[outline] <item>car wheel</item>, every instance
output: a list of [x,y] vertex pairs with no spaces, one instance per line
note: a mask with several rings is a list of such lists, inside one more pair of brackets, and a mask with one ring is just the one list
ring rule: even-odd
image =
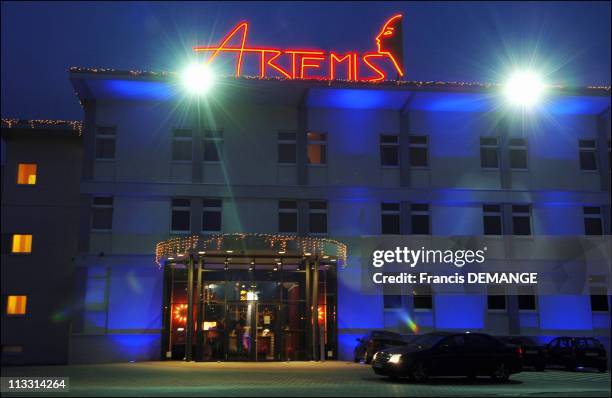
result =
[[491,376],[493,379],[500,382],[504,382],[508,380],[510,376],[510,371],[508,367],[505,362],[499,362],[495,367]]
[[600,366],[599,368],[598,366],[598,371],[601,373],[603,373],[607,371],[607,367],[605,366]]
[[422,362],[418,362],[413,365],[413,366],[410,372],[410,379],[413,381],[419,382],[423,382],[427,380],[429,376],[427,369],[424,363]]

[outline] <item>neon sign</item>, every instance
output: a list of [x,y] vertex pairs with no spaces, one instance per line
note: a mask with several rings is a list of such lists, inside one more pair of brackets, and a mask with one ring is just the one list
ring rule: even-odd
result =
[[[247,58],[257,57],[260,78],[275,76],[288,79],[302,79],[335,80],[341,75],[348,81],[363,81],[374,82],[387,80],[389,74],[396,71],[398,78],[403,77],[402,22],[403,15],[397,14],[387,20],[383,25],[375,39],[377,51],[360,54],[353,50],[342,54],[333,51],[327,51],[312,49],[281,49],[266,47],[252,47],[247,45],[249,25],[246,21],[239,23],[223,38],[217,46],[197,46],[192,49],[196,52],[204,52],[209,54],[206,63],[210,64],[221,54],[228,53],[235,56],[235,77],[242,76],[243,66]],[[229,44],[233,41],[238,43]]]

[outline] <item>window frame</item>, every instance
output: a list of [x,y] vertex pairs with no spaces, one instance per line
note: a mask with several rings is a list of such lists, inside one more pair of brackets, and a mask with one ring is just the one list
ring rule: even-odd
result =
[[[433,312],[435,305],[434,294],[433,290],[430,285],[424,284],[414,285],[412,292],[412,305],[414,312]],[[418,309],[416,305],[415,298],[419,295],[423,297],[430,302],[431,305],[428,307],[418,307]],[[417,293],[417,291],[422,289],[426,289],[429,291],[422,294]]]
[[[223,230],[223,198],[204,198],[202,208],[202,233],[207,234],[212,234],[221,233]],[[206,212],[219,212],[219,230],[209,230],[204,228],[204,220]],[[206,206],[206,201],[214,201],[212,200],[221,202],[219,206]]]
[[[27,294],[17,293],[13,293],[4,295],[5,297],[5,303],[3,313],[4,316],[8,318],[24,318],[28,316],[28,296]],[[25,297],[24,312],[22,313],[14,314],[10,314],[8,313],[9,301],[11,297]]]
[[[329,232],[329,225],[328,214],[329,206],[327,200],[308,200],[308,235],[317,236],[327,236]],[[314,214],[325,214],[325,232],[312,232],[312,223],[311,216]],[[325,209],[315,209],[311,208],[311,203],[325,203]]]
[[[173,128],[172,133],[172,148],[171,159],[172,163],[180,164],[181,163],[189,163],[193,162],[194,158],[194,150],[193,139],[194,131],[189,128]],[[178,143],[183,143],[189,141],[191,150],[190,153],[190,159],[175,159],[175,145]],[[180,131],[190,131],[190,136],[177,136],[176,133]]]
[[[297,132],[293,131],[277,131],[277,165],[297,165]],[[294,149],[293,156],[294,160],[291,162],[280,161],[281,147],[284,145],[293,145]],[[281,138],[281,134],[292,134],[294,139]]]
[[[600,167],[599,162],[597,151],[597,139],[578,139],[578,158],[579,168],[581,172],[594,173],[599,172]],[[587,153],[593,155],[595,168],[593,169],[584,169],[582,162],[582,153]],[[593,147],[586,145],[592,141]]]
[[[519,137],[512,137],[508,139],[508,163],[510,170],[515,171],[529,171],[530,162],[529,161],[529,149],[528,142],[527,138]],[[525,155],[525,167],[512,167],[512,151],[524,151]],[[523,142],[522,144],[518,144],[511,142],[514,140],[522,140]]]
[[[114,196],[105,196],[99,195],[101,196],[93,196],[91,204],[92,212],[90,223],[90,232],[112,232],[113,228],[114,220],[113,221],[114,215]],[[111,210],[111,226],[109,229],[99,228],[95,228],[93,224],[94,220],[94,209],[108,209],[109,207]],[[106,204],[95,204],[95,200],[99,198],[110,198],[112,202],[110,205]]]
[[[171,198],[170,207],[170,233],[173,234],[182,235],[191,233],[191,198],[178,197],[174,198]],[[173,216],[175,211],[179,212],[180,211],[182,212],[187,211],[189,215],[188,219],[189,223],[187,230],[173,230]],[[178,199],[179,200],[189,200],[189,206],[182,206],[174,205],[173,202]]]
[[[423,135],[409,134],[408,137],[409,165],[411,169],[429,169],[430,165],[429,148],[429,135]],[[413,157],[411,153],[413,149],[422,149],[424,148],[425,150],[426,165],[412,165]],[[411,138],[424,138],[425,142],[423,143],[419,143],[411,142]]]
[[[601,206],[583,206],[582,209],[583,214],[584,236],[601,236],[605,235],[604,226],[603,214]],[[600,233],[596,234],[591,234],[587,233],[587,219],[594,219],[599,220]],[[587,209],[597,209],[599,213],[587,213]]]
[[[480,136],[479,139],[480,162],[480,166],[481,170],[494,170],[498,171],[500,168],[500,146],[499,137],[485,136]],[[496,166],[493,167],[489,166],[483,166],[483,150],[495,150],[496,158]],[[495,144],[483,144],[483,139],[495,139]]]
[[[297,200],[289,199],[281,199],[277,201],[277,213],[278,215],[277,230],[279,234],[297,235],[299,232],[299,221],[298,204]],[[295,214],[295,222],[296,226],[295,231],[281,231],[281,214]],[[291,202],[295,203],[295,208],[281,207],[281,202]]]
[[[517,286],[517,309],[519,312],[530,313],[534,313],[538,312],[539,308],[538,301],[537,287],[532,285]],[[532,296],[534,304],[533,308],[521,308],[520,301],[520,296]],[[529,289],[531,293],[521,293],[528,289]]]
[[[225,145],[224,130],[222,129],[205,129],[203,132],[201,153],[202,157],[202,162],[206,164],[218,164],[223,162]],[[213,144],[218,158],[217,160],[210,160],[206,158],[206,144]]]
[[[431,206],[429,203],[410,203],[410,225],[411,229],[410,234],[420,236],[431,236],[432,234]],[[428,234],[418,233],[415,232],[414,224],[414,216],[423,216],[426,215],[428,219]],[[416,205],[427,205],[427,210],[415,210],[413,207]]]
[[[95,128],[94,151],[94,161],[114,162],[116,159],[116,152],[117,130],[117,125],[97,125]],[[113,141],[113,157],[98,157],[98,141],[101,140]],[[114,132],[111,134],[105,134],[99,133],[99,129],[108,129]]]
[[[605,285],[590,285],[589,288],[590,308],[592,313],[610,313],[610,301],[608,297],[609,297],[607,290],[607,286]],[[607,309],[603,310],[593,308],[593,296],[604,296],[606,299]],[[593,294],[593,291],[597,289],[601,289],[607,294]]]
[[[506,286],[502,285],[491,284],[486,286],[487,300],[487,312],[500,313],[505,313],[508,309],[508,303],[507,290]],[[503,308],[491,308],[489,300],[490,297],[499,297],[499,296],[503,297]],[[504,294],[489,294],[490,289],[491,291],[495,290],[502,291]]]
[[[10,250],[9,254],[13,256],[24,256],[31,255],[33,252],[34,246],[33,233],[25,232],[13,232],[9,234],[11,238],[10,246]],[[25,236],[30,236],[30,250],[27,252],[14,252],[13,250],[14,244],[14,240],[16,235]]]
[[[379,135],[379,163],[382,168],[386,168],[395,169],[400,167],[401,160],[400,157],[399,139],[399,135],[395,134],[381,133]],[[396,153],[397,163],[395,164],[383,164],[383,148],[388,149],[395,149]],[[396,142],[383,142],[383,137],[394,137]]]
[[[512,236],[519,237],[531,237],[534,235],[533,226],[533,211],[532,204],[512,204],[511,207]],[[524,217],[525,213],[528,215],[529,225],[529,234],[517,234],[515,230],[515,224],[514,226],[515,217]],[[527,206],[529,210],[527,213],[524,212],[515,211],[516,206]]]
[[[327,149],[328,136],[327,132],[322,132],[308,131],[307,134],[306,146],[307,156],[307,166],[322,167],[327,167],[328,162]],[[322,146],[323,150],[322,150],[324,162],[320,163],[311,163],[310,158],[308,155],[309,149],[311,145],[317,145]],[[320,139],[316,140],[310,138],[309,135],[311,133],[326,137],[324,139]]]
[[[384,201],[380,203],[380,219],[381,223],[380,234],[383,235],[402,235],[401,226],[401,202]],[[384,216],[398,216],[398,232],[396,233],[384,232],[384,221],[383,223]],[[384,205],[397,205],[397,210],[384,209]]]
[[[20,187],[33,187],[38,185],[39,181],[38,176],[39,176],[38,169],[38,162],[23,161],[19,161],[18,163],[17,161],[17,172],[15,176],[15,185],[16,185]],[[35,168],[35,181],[33,184],[27,183],[19,183],[20,171],[20,166],[24,165],[23,166],[29,165],[33,165]]]
[[[483,203],[482,208],[483,232],[483,236],[489,237],[498,236],[503,236],[504,232],[503,206],[501,204],[493,203]],[[500,225],[500,230],[499,234],[492,234],[486,232],[486,228],[485,217],[499,217]],[[498,207],[499,211],[494,211],[484,208],[487,206],[494,206]]]

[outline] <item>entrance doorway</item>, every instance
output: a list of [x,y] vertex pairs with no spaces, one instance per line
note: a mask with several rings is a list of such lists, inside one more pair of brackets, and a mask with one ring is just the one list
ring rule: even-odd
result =
[[[276,259],[241,262],[237,258],[216,260],[211,258],[189,264],[173,263],[165,267],[164,323],[162,357],[166,359],[180,360],[189,359],[200,361],[269,361],[306,360],[322,358],[335,359],[337,355],[336,326],[336,271],[333,265],[312,264],[302,259]],[[190,274],[193,292],[191,305],[189,305]],[[315,293],[317,306],[313,307]],[[188,332],[192,324],[191,339]]]

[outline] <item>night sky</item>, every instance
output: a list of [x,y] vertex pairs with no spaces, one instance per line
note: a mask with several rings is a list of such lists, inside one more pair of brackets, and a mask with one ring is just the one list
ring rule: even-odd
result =
[[2,2],[1,117],[65,119],[82,119],[82,112],[68,79],[67,69],[71,66],[148,70],[179,70],[193,55],[190,47],[218,42],[239,20],[250,21],[249,44],[282,48],[304,47],[343,51],[347,50],[370,51],[374,49],[374,38],[385,19],[399,12],[404,14],[404,47],[406,80],[501,82],[512,67],[527,66],[541,70],[548,82],[569,85],[611,85],[610,2],[547,2],[543,3],[455,2],[320,3],[282,2],[239,3],[159,2],[118,3],[88,2],[52,3]]

